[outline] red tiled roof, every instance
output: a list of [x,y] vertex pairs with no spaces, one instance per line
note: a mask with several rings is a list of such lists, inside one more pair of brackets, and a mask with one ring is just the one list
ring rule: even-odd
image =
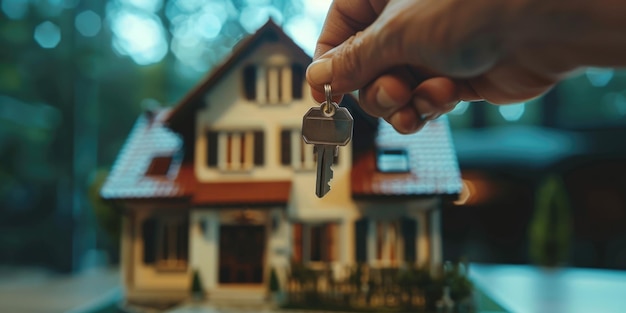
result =
[[[379,120],[375,147],[355,158],[351,175],[353,197],[400,196],[458,195],[462,187],[459,167],[450,134],[447,117],[443,116],[438,119],[430,122],[420,131],[416,134],[406,135],[398,134],[386,121]],[[401,148],[407,150],[410,170],[406,173],[382,173],[376,169],[376,148]]]
[[[287,203],[292,182],[286,181],[228,182],[201,183],[197,181],[194,171],[193,161],[178,164],[182,158],[182,142],[178,135],[163,125],[163,118],[168,114],[170,110],[162,110],[153,120],[144,114],[139,117],[119,155],[101,191],[102,198],[108,200],[173,199],[183,199],[193,206],[267,204]],[[167,155],[173,155],[174,159],[167,176],[150,176],[145,174],[153,158]]]
[[[163,110],[153,115],[144,114],[138,118],[101,191],[102,198],[110,200],[165,199],[180,199],[192,205],[263,204],[287,203],[292,182],[284,181],[211,183],[197,181],[194,171],[193,152],[183,159],[183,151],[193,151],[193,149],[183,149],[183,145],[193,145],[194,124],[190,123],[203,95],[236,63],[252,51],[260,42],[278,40],[295,49],[297,58],[311,60],[277,25],[270,21],[252,36],[242,42],[227,60],[183,98],[173,110]],[[354,157],[352,175],[352,192],[354,197],[457,195],[461,189],[460,172],[445,116],[431,122],[418,133],[411,135],[399,135],[390,125],[381,120],[377,130],[372,127],[370,117],[365,116],[352,96],[347,96],[342,103],[349,108],[355,117],[355,130],[352,142]],[[376,170],[376,152],[372,140],[378,148],[404,148],[409,153],[410,173],[399,174],[381,173]],[[173,156],[173,161],[167,176],[145,176],[153,157]]]
[[264,182],[243,182],[201,183],[196,185],[196,189],[192,201],[194,204],[215,205],[244,205],[267,204],[275,204],[288,202],[291,186],[291,181],[268,181]]
[[114,164],[101,190],[101,196],[105,199],[129,199],[152,198],[170,198],[181,197],[187,194],[184,187],[174,180],[174,171],[179,164],[173,161],[172,169],[167,176],[148,176],[144,175],[154,157],[163,156],[174,156],[181,153],[182,143],[180,137],[167,128],[163,127],[161,122],[165,116],[169,114],[169,110],[163,110],[150,117],[147,113],[140,116],[133,127]]

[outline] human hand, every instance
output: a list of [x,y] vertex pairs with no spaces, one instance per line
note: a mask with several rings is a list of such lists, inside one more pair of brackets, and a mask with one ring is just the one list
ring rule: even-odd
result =
[[359,89],[359,103],[366,112],[373,116],[382,117],[401,133],[411,133],[420,129],[427,121],[451,110],[461,100],[471,101],[484,100],[496,104],[514,103],[537,97],[545,92],[577,66],[576,62],[562,57],[550,42],[552,33],[542,33],[543,27],[555,16],[551,6],[539,4],[542,0],[476,0],[472,1],[454,0],[335,0],[332,4],[316,47],[314,61],[307,70],[307,79],[312,88],[313,97],[320,102],[324,100],[323,85],[330,82],[335,96]]

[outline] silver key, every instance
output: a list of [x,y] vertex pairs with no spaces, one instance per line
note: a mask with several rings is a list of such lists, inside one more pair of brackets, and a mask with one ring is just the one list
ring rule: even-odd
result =
[[352,137],[353,129],[353,119],[350,113],[346,108],[338,106],[332,99],[330,85],[325,84],[326,100],[318,107],[311,108],[305,115],[303,119],[302,134],[303,138],[306,143],[315,145],[314,151],[317,155],[317,170],[316,195],[320,198],[327,194],[330,189],[329,183],[333,176],[332,168],[331,167],[338,152],[338,146],[344,146],[348,144]]

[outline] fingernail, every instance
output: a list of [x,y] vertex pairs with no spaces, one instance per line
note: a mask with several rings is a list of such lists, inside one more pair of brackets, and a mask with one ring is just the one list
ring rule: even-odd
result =
[[419,129],[420,124],[417,120],[414,109],[409,106],[407,106],[392,114],[387,121],[399,132],[405,134],[413,133]]
[[307,70],[307,78],[310,83],[317,85],[322,85],[326,83],[330,83],[332,80],[332,60],[329,58],[322,58],[310,64]]
[[426,100],[421,98],[416,98],[413,102],[415,108],[418,113],[421,120],[424,121],[431,119],[433,115],[434,116],[436,112],[433,111],[432,108],[431,104]]
[[390,97],[383,87],[379,87],[378,91],[376,95],[376,100],[382,109],[391,109],[400,107],[400,104],[396,102],[393,98]]
[[427,113],[425,114],[420,114],[420,118],[422,121],[426,121],[431,119],[431,117],[435,114],[431,113]]

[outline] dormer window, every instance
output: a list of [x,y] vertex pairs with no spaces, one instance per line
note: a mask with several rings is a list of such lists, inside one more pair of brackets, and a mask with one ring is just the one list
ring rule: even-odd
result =
[[376,162],[377,168],[380,172],[391,173],[405,173],[410,171],[410,164],[407,150],[400,148],[380,148],[377,153]]
[[255,101],[260,104],[286,104],[295,99],[302,99],[302,92],[304,77],[304,67],[299,64],[293,64],[291,65],[263,65],[265,66],[250,65],[246,66],[243,71],[243,83],[245,98],[251,101]]
[[145,173],[145,176],[166,176],[169,172],[170,167],[172,163],[173,158],[170,154],[169,156],[157,156],[152,159]]
[[208,156],[207,160],[208,166],[228,171],[245,170],[249,170],[256,166],[262,166],[264,163],[264,135],[263,131],[249,130],[247,131],[210,131],[207,136],[208,144]]

